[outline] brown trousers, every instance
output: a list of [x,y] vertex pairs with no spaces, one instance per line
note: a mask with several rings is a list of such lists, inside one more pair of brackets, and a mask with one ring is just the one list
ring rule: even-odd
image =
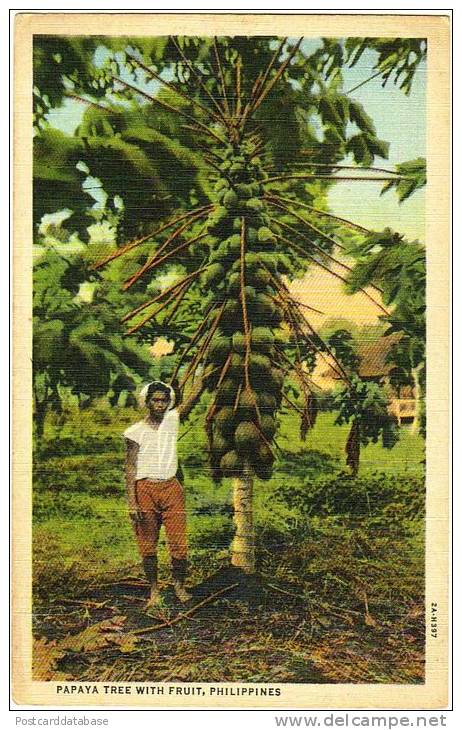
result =
[[136,482],[136,497],[139,510],[142,514],[142,519],[134,523],[135,532],[141,556],[145,557],[156,555],[159,533],[161,525],[165,527],[169,551],[172,561],[186,560],[187,554],[185,499],[183,487],[175,477],[167,481],[155,481],[148,479],[141,479]]

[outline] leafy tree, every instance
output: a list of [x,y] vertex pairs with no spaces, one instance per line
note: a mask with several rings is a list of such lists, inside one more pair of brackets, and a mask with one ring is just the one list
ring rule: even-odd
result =
[[[103,40],[109,51],[106,66],[83,80],[86,70],[67,75],[74,95],[88,94],[89,84],[94,88],[89,104],[95,123],[85,120],[85,147],[93,151],[85,165],[103,181],[103,167],[92,167],[101,147],[123,157],[123,145],[131,144],[130,153],[151,169],[153,151],[161,142],[147,133],[159,117],[176,118],[194,137],[194,149],[201,150],[199,168],[208,170],[202,198],[196,185],[188,201],[186,194],[174,200],[175,215],[117,248],[92,266],[97,271],[128,255],[132,264],[144,244],[150,247],[137,271],[126,271],[123,291],[152,286],[159,269],[174,276],[171,283],[124,315],[128,335],[149,336],[170,331],[179,351],[172,379],[183,392],[198,398],[203,390],[209,392],[210,402],[205,421],[214,478],[233,477],[236,532],[231,562],[248,573],[255,570],[252,499],[254,478],[271,478],[278,413],[283,402],[300,412],[304,431],[313,421],[310,381],[303,363],[319,354],[332,360],[358,401],[357,388],[332,350],[319,338],[307,318],[305,308],[290,295],[285,279],[301,275],[309,265],[319,266],[344,281],[345,277],[330,271],[336,249],[344,247],[335,232],[340,224],[346,230],[365,231],[355,224],[332,216],[325,208],[325,194],[331,183],[351,182],[351,177],[339,174],[341,160],[351,152],[359,165],[367,168],[377,156],[387,156],[387,144],[377,138],[372,120],[358,103],[342,92],[341,60],[335,60],[325,73],[318,53],[309,58],[300,50],[302,39],[240,38],[168,38],[152,42],[135,39]],[[286,383],[295,377],[301,383],[305,406],[301,409],[290,401]],[[140,109],[145,122],[142,133],[127,133],[127,117]],[[143,206],[155,181],[154,175],[141,190],[139,205]],[[127,230],[137,228],[135,208],[127,206]],[[163,86],[164,92],[152,91],[151,81]],[[293,171],[302,156],[303,171]],[[173,174],[183,174],[174,161]]]
[[326,75],[333,75],[344,65],[355,66],[367,51],[373,50],[377,53],[373,68],[373,73],[346,93],[350,93],[380,76],[384,88],[390,80],[397,84],[406,94],[410,94],[416,71],[426,59],[427,53],[427,43],[425,39],[413,38],[392,38],[351,37],[342,43],[337,39],[324,39],[321,47],[316,54],[318,65]]
[[89,405],[94,397],[108,393],[113,377],[126,377],[134,373],[147,377],[152,359],[135,343],[127,342],[120,332],[117,315],[101,297],[90,303],[79,301],[77,297],[80,287],[88,276],[85,263],[81,257],[64,257],[52,250],[48,250],[34,269],[33,372],[33,384],[36,430],[39,439],[43,436],[46,413],[50,407],[58,413],[62,412],[61,388],[70,388],[72,393],[78,396],[80,405]]
[[350,291],[355,292],[368,285],[375,284],[381,286],[384,302],[394,309],[381,319],[388,325],[384,335],[399,334],[399,340],[393,345],[387,358],[394,366],[391,375],[396,385],[413,385],[416,409],[412,432],[416,433],[421,428],[423,412],[422,403],[425,391],[425,341],[426,337],[425,314],[425,298],[426,280],[424,247],[416,241],[410,242],[388,228],[381,232],[368,235],[353,251],[357,262],[348,278]]
[[375,76],[381,76],[383,88],[391,78],[406,94],[410,93],[416,71],[426,58],[427,52],[427,43],[425,39],[413,38],[406,39],[398,38],[391,39],[387,38],[352,38],[347,40],[345,48],[350,66],[357,64],[366,49],[374,49],[379,53],[375,65],[376,73],[360,85],[362,85]]
[[424,158],[417,158],[417,159],[401,163],[396,165],[396,169],[398,176],[394,179],[387,181],[383,187],[382,194],[395,187],[400,202],[402,202],[415,192],[426,185],[426,162]]
[[378,383],[364,381],[359,375],[358,371],[361,359],[355,351],[353,336],[346,330],[336,330],[327,340],[329,345],[348,373],[348,382],[346,386],[334,393],[333,404],[338,409],[337,424],[352,423],[346,446],[346,462],[355,477],[358,473],[360,462],[360,449],[371,442],[376,443],[381,435],[382,445],[386,448],[392,448],[398,440],[398,433],[395,420],[388,412],[388,400],[382,388]]

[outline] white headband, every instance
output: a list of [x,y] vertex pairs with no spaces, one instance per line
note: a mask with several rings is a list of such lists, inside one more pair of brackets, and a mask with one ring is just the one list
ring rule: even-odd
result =
[[146,407],[146,399],[150,386],[155,385],[153,384],[160,385],[169,389],[170,395],[170,403],[168,407],[169,410],[173,408],[175,404],[176,397],[175,396],[175,392],[171,385],[164,383],[161,381],[152,381],[152,382],[145,384],[142,388],[139,393],[138,400],[139,404],[142,408]]

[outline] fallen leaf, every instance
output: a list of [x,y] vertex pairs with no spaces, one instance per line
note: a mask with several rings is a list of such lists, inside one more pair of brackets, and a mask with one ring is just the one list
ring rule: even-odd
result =
[[33,650],[32,673],[34,681],[54,681],[61,680],[65,681],[69,678],[66,674],[57,670],[57,661],[64,656],[65,652],[58,647],[55,641],[48,642],[46,638],[34,639]]
[[132,651],[138,638],[121,631],[126,620],[126,616],[119,615],[107,620],[99,622],[88,627],[78,634],[68,636],[59,643],[59,648],[63,650],[78,652],[90,652],[110,646],[124,646],[124,651]]

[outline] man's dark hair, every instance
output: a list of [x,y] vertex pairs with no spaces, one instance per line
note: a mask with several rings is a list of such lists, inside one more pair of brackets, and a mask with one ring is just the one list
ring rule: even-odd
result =
[[146,402],[150,399],[154,392],[161,392],[166,395],[170,403],[172,394],[168,386],[160,381],[155,381],[149,385],[146,396]]

